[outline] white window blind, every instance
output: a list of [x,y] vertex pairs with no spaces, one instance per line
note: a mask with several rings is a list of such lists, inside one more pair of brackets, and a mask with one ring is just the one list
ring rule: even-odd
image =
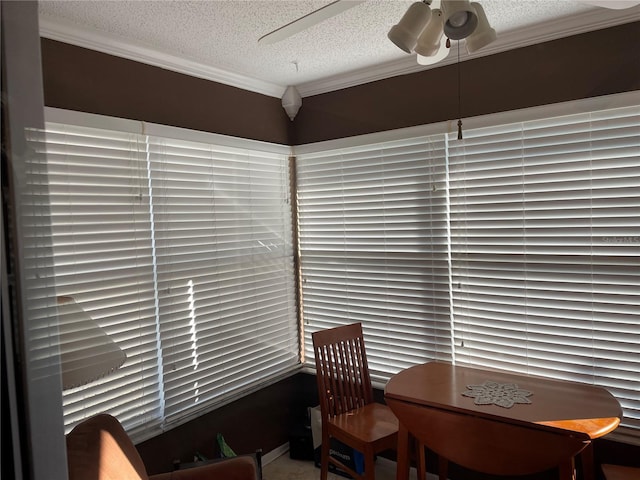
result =
[[[135,134],[48,123],[45,145],[47,160],[53,253],[54,278],[50,279],[59,296],[68,296],[126,353],[126,362],[116,371],[84,386],[65,390],[63,396],[65,423],[69,428],[88,416],[107,411],[117,416],[128,429],[159,419],[160,413],[160,398],[156,341],[155,298],[153,279],[153,265],[147,172],[143,138]],[[82,348],[83,326],[78,323],[71,327],[76,329],[76,348]],[[90,356],[85,362],[94,361]]]
[[297,168],[300,252],[301,258],[303,309],[307,363],[314,364],[310,335],[315,331],[347,323],[362,322],[366,341],[368,361],[374,379],[382,380],[408,366],[432,359],[451,360],[447,242],[445,150],[444,135],[439,135],[298,155]]
[[[406,226],[412,223],[411,217],[434,211],[444,201],[448,226],[433,225],[434,231],[445,234],[443,256],[450,255],[449,282],[438,306],[445,329],[439,342],[453,344],[450,359],[456,363],[492,367],[602,385],[617,397],[625,411],[619,434],[637,437],[640,425],[640,110],[636,93],[535,108],[466,120],[463,142],[450,135],[441,155],[447,163],[444,200],[432,192],[429,207],[406,210]],[[397,368],[398,351],[403,353],[401,364],[406,366],[433,358],[432,352],[420,348],[431,334],[424,326],[435,317],[427,313],[406,321],[396,308],[386,317],[384,301],[404,297],[415,307],[414,291],[434,289],[430,278],[413,275],[419,264],[403,265],[393,283],[401,288],[388,295],[386,278],[381,273],[389,264],[383,238],[398,238],[386,216],[392,216],[396,205],[411,206],[411,201],[382,203],[390,198],[381,187],[403,172],[390,158],[370,170],[360,167],[366,155],[382,160],[386,154],[375,134],[362,141],[363,147],[334,151],[331,143],[301,147],[298,157],[298,185],[307,365],[314,366],[309,336],[315,330],[355,321],[369,322],[368,350],[371,344],[380,380],[386,380]],[[415,249],[433,250],[442,240],[427,229],[415,230]],[[356,259],[373,263],[384,258],[375,268],[377,273],[366,276]],[[416,166],[413,177],[426,175],[425,167]],[[366,223],[376,217],[377,232]],[[375,198],[379,212],[369,215]],[[414,129],[403,138],[417,137]],[[397,280],[404,276],[410,287]],[[372,251],[367,258],[359,250]],[[446,325],[447,307],[451,323]]]
[[617,397],[624,409],[623,425],[640,429],[640,107],[629,107],[464,131],[464,141],[451,140],[450,157],[451,241],[455,357],[457,363],[488,366],[602,385]]
[[[40,148],[46,151],[51,210],[53,275],[48,281],[66,301],[60,312],[62,351],[71,348],[76,365],[99,363],[99,359],[118,357],[110,344],[96,356],[96,337],[86,332],[95,325],[127,358],[99,379],[89,379],[81,386],[67,388],[63,397],[66,431],[81,420],[99,412],[113,413],[136,439],[149,438],[161,427],[177,424],[276,380],[299,365],[299,342],[295,300],[288,148],[155,125],[143,126],[157,136],[142,135],[143,125],[138,122],[53,110],[48,122],[46,140]],[[177,141],[171,135],[189,139]]]
[[159,309],[165,390],[165,414],[169,421],[186,410],[256,384],[289,370],[299,362],[299,346],[296,319],[288,161],[285,156],[150,136],[149,148],[159,299]]

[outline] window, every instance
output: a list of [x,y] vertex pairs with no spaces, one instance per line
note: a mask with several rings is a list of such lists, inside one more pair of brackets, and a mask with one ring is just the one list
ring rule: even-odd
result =
[[53,281],[58,296],[70,296],[127,356],[122,367],[98,380],[64,391],[64,412],[67,429],[89,415],[105,411],[115,414],[130,432],[151,436],[154,426],[176,424],[289,372],[300,363],[294,287],[288,148],[152,125],[142,126],[136,122],[52,111],[61,121],[47,123],[46,149],[53,244]]
[[71,297],[125,353],[127,360],[117,372],[83,386],[66,390],[63,395],[65,424],[71,427],[86,417],[105,411],[114,414],[130,429],[161,418],[161,396],[157,358],[153,250],[149,211],[150,205],[144,138],[138,134],[48,123],[46,137],[46,150],[51,218],[53,279],[57,295]]
[[[381,142],[378,135],[349,140],[349,148],[339,150],[330,142],[300,149],[297,169],[303,290],[303,316],[306,326],[307,364],[313,366],[310,331],[361,320],[378,377],[383,382],[399,368],[449,355],[454,363],[501,368],[602,385],[617,397],[624,409],[623,426],[640,436],[640,186],[640,109],[632,95],[620,95],[466,120],[462,142],[453,135],[416,136],[417,129],[396,132],[394,142]],[[415,151],[413,168],[394,163],[403,147]],[[445,132],[449,125],[430,125],[431,132]],[[400,200],[409,185],[416,188],[410,197]]]
[[[640,108],[633,96],[625,94],[465,120],[463,141],[446,134],[448,125],[438,124],[295,148],[305,362],[313,365],[310,335],[317,330],[356,321],[363,322],[372,377],[380,384],[403,368],[433,359],[501,368],[603,385],[616,395],[624,408],[623,426],[636,438],[640,433]],[[63,394],[68,425],[101,410],[116,413],[130,431],[183,421],[295,369],[300,363],[293,260],[288,148],[171,128],[88,116],[69,119],[57,111],[57,121],[49,123],[46,143],[53,237],[52,280],[59,295],[71,296],[126,354],[126,362],[116,372]]]
[[296,315],[289,185],[286,157],[276,153],[243,151],[200,143],[157,137],[149,137],[149,150],[159,316],[164,380],[165,415],[169,420],[189,410],[193,405],[225,397],[290,368],[298,362],[298,333]]
[[640,107],[628,107],[476,129],[466,133],[463,142],[452,142],[449,159],[450,181],[452,284],[455,356],[459,364],[508,368],[515,371],[602,385],[618,398],[626,414],[622,424],[640,429],[640,132]]
[[404,368],[429,358],[451,360],[447,242],[445,138],[441,135],[413,138],[297,155],[297,169],[302,289],[307,357],[313,362],[311,332],[347,323],[361,321],[367,341],[367,355],[372,377],[381,381]]

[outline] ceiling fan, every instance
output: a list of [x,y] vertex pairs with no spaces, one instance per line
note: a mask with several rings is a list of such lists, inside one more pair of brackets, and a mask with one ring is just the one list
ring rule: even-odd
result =
[[336,0],[328,4],[281,27],[264,35],[257,40],[259,44],[269,45],[285,39],[308,28],[339,14],[364,2],[364,0]]
[[[388,34],[389,39],[406,53],[416,53],[418,63],[425,65],[436,63],[447,57],[449,40],[464,40],[469,54],[496,40],[496,31],[490,26],[482,5],[468,0],[424,0],[413,3],[398,23],[392,27]],[[327,5],[293,21],[259,38],[257,43],[266,45],[276,43],[358,5],[365,2],[361,0],[335,0]],[[640,0],[575,0],[584,3],[610,9],[624,9],[640,4]],[[446,42],[440,41],[444,37],[448,38]]]
[[[390,29],[387,36],[394,44],[407,53],[416,53],[417,62],[422,65],[430,65],[441,61],[449,54],[450,40],[464,40],[468,52],[472,53],[495,41],[497,37],[495,30],[491,27],[481,4],[467,0],[423,0],[412,3],[399,22]],[[273,44],[305,30],[364,2],[364,0],[336,0],[320,8],[260,37],[258,43],[264,45]],[[301,97],[295,86],[288,86],[282,98],[282,105],[292,121],[295,117],[302,103]],[[585,3],[606,8],[619,9],[628,8],[640,4],[640,0],[575,0]],[[461,122],[458,121],[459,137],[461,139]]]
[[[393,26],[388,35],[389,39],[406,53],[417,53],[418,63],[425,65],[437,63],[449,54],[448,43],[440,41],[445,34],[449,39],[466,39],[467,48],[470,52],[479,49],[495,40],[496,36],[495,30],[490,27],[482,6],[478,3],[471,3],[467,0],[422,0],[412,4],[399,22]],[[257,42],[261,44],[272,44],[291,36],[358,5],[364,2],[359,0],[336,0],[263,36]]]
[[[481,48],[496,39],[495,31],[489,25],[482,6],[478,3],[471,3],[467,0],[424,0],[413,3],[399,22],[391,30],[388,35],[389,39],[406,53],[417,53],[418,63],[426,65],[436,63],[448,55],[448,45],[440,40],[445,35],[451,39],[460,39],[467,38],[467,48],[471,51]],[[291,36],[360,4],[362,0],[336,0],[263,36],[257,41],[261,44],[272,44]]]

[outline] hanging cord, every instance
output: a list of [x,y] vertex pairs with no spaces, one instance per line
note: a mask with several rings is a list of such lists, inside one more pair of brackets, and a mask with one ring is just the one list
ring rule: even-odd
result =
[[463,139],[462,131],[461,110],[461,79],[460,56],[460,43],[458,39],[457,44],[457,64],[458,86],[458,117],[459,117],[457,125],[458,125],[458,141]]

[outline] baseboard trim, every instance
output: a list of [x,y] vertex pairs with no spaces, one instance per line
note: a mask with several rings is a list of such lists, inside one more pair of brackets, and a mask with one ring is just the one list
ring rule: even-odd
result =
[[263,466],[267,465],[275,460],[289,451],[289,443],[287,442],[263,455],[262,458],[262,464]]

